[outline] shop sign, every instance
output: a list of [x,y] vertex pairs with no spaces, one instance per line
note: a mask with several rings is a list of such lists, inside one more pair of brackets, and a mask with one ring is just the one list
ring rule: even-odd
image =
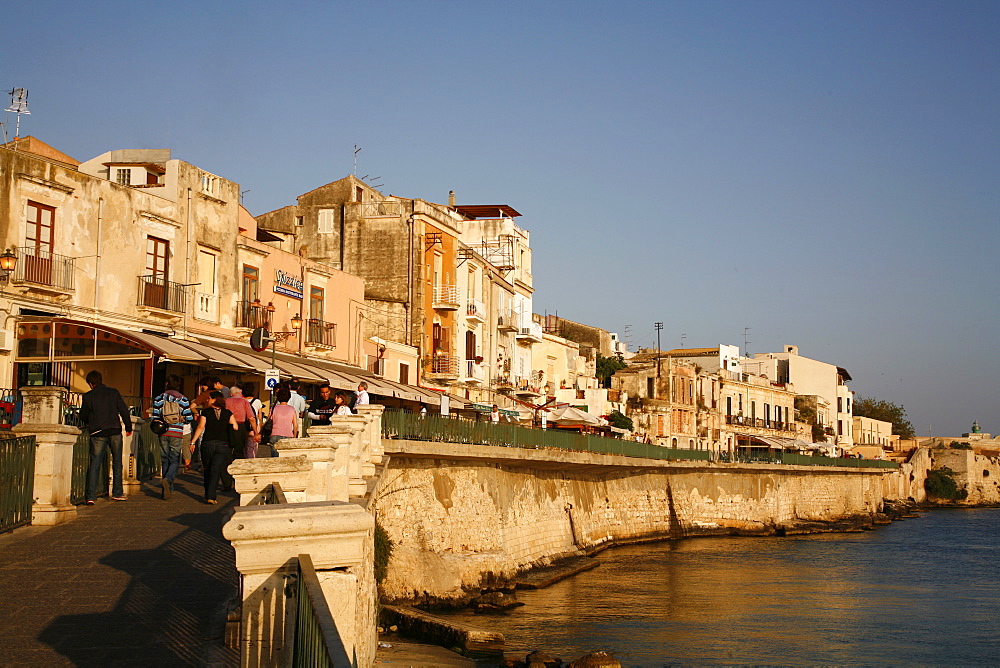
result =
[[299,277],[295,275],[289,274],[281,270],[277,270],[274,288],[274,292],[298,299],[303,299],[304,281]]

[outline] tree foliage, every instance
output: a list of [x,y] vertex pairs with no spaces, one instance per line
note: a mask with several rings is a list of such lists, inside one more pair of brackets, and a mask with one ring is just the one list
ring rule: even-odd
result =
[[609,424],[614,427],[631,431],[633,428],[633,420],[618,411],[612,411],[607,418]]
[[929,495],[942,499],[951,500],[963,500],[968,497],[968,490],[959,487],[954,477],[954,471],[947,467],[939,469],[930,470],[924,484],[925,488]]
[[596,376],[601,382],[602,387],[606,388],[610,387],[610,377],[617,371],[627,367],[621,352],[609,357],[605,357],[598,352],[596,360]]
[[858,395],[855,399],[853,407],[853,416],[866,417],[886,422],[890,422],[893,426],[892,433],[898,435],[904,439],[911,439],[915,437],[915,432],[911,423],[906,417],[905,407],[887,401]]

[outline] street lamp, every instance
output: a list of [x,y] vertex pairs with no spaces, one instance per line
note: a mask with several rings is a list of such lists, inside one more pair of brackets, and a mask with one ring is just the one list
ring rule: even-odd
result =
[[0,280],[7,282],[10,273],[12,273],[16,267],[18,258],[11,249],[7,249],[0,257],[0,273],[1,271]]

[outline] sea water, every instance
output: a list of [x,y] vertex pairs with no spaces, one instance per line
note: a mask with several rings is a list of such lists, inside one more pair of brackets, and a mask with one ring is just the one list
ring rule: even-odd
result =
[[941,510],[861,533],[755,538],[703,538],[612,548],[597,555],[601,566],[541,590],[517,592],[524,605],[501,615],[476,615],[473,623],[505,634],[507,651],[518,653],[539,649],[567,660],[598,650],[612,652],[625,667],[673,664],[1000,665],[1000,509]]

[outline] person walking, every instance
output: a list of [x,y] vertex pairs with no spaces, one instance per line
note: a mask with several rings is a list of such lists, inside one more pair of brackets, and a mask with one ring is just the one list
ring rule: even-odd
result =
[[312,401],[309,405],[307,415],[311,419],[311,425],[324,426],[330,424],[330,418],[337,406],[334,399],[331,396],[331,387],[327,382],[320,385],[319,391],[320,397]]
[[212,389],[221,392],[225,398],[229,398],[231,394],[230,388],[224,385],[219,377],[211,377],[212,383]]
[[292,380],[288,381],[288,387],[290,391],[290,398],[288,402],[296,411],[299,418],[301,418],[307,411],[307,404],[306,400],[298,391],[300,388],[299,382]]
[[240,435],[233,449],[233,459],[246,458],[246,443],[249,438],[255,438],[258,430],[258,425],[253,409],[249,403],[243,396],[243,384],[240,380],[232,386],[230,396],[225,399],[226,407],[234,416],[238,425]]
[[226,408],[226,398],[218,391],[210,391],[211,405],[201,410],[194,436],[202,439],[201,453],[204,470],[204,496],[207,504],[217,504],[217,488],[232,458],[230,443],[238,443],[239,428],[236,420],[231,411]]
[[90,461],[88,466],[85,499],[86,505],[94,505],[103,472],[103,457],[106,449],[110,451],[112,476],[112,499],[118,501],[127,500],[123,490],[122,463],[123,444],[122,433],[123,426],[127,437],[132,437],[132,423],[128,408],[118,390],[104,385],[102,374],[96,370],[91,370],[86,377],[86,381],[91,389],[83,395],[79,416],[90,434]]
[[163,499],[169,499],[172,494],[174,481],[177,474],[183,437],[183,426],[194,421],[194,415],[191,409],[189,400],[181,393],[182,381],[177,374],[169,374],[166,379],[165,390],[153,400],[153,419],[162,421],[167,425],[167,429],[160,437],[162,473],[161,494]]
[[261,437],[262,430],[264,425],[263,404],[260,399],[256,397],[256,384],[251,382],[244,382],[242,390],[244,398],[246,399],[252,409],[257,428],[253,436],[248,435],[246,442],[244,453],[246,458],[256,458]]
[[[201,410],[210,406],[211,402],[210,392],[212,391],[213,381],[211,377],[205,376],[200,379],[196,387],[196,396],[192,403],[192,409],[195,414],[200,414]],[[202,468],[200,451],[201,439],[195,439],[192,433],[191,444],[191,470],[198,470]]]
[[271,457],[279,456],[278,449],[275,445],[284,438],[297,438],[299,433],[299,421],[295,410],[289,403],[291,393],[287,387],[282,387],[277,390],[275,397],[277,403],[271,411],[270,419],[272,424],[270,437]]

